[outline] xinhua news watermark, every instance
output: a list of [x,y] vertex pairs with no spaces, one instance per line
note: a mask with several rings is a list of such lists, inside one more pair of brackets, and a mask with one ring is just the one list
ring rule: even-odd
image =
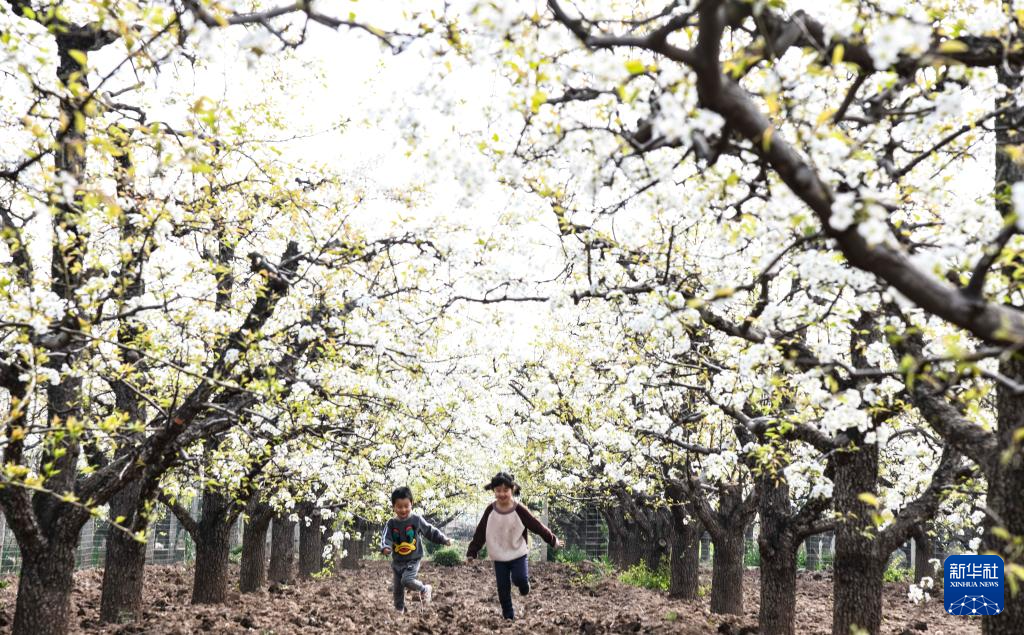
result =
[[947,612],[953,615],[996,615],[1002,612],[1004,607],[1004,564],[1001,557],[994,555],[953,555],[946,558],[944,562],[945,579],[944,590],[944,605]]

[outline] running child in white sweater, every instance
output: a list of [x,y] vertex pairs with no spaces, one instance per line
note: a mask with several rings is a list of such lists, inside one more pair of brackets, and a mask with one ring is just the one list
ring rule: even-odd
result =
[[520,488],[511,474],[499,471],[484,488],[493,492],[495,501],[487,506],[467,550],[467,558],[474,559],[486,542],[488,558],[494,562],[498,594],[504,619],[514,620],[515,617],[510,586],[515,585],[523,597],[530,592],[528,573],[528,531],[534,532],[554,548],[561,547],[558,538],[523,505],[515,499],[520,493]]

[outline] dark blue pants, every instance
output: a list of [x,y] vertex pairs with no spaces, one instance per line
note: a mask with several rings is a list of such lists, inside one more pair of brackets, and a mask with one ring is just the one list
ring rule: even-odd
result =
[[521,595],[528,595],[530,588],[528,578],[528,560],[526,555],[510,561],[494,561],[494,566],[496,577],[499,600],[502,608],[503,617],[507,619],[514,619],[514,612],[511,594],[511,588],[513,584],[518,588]]

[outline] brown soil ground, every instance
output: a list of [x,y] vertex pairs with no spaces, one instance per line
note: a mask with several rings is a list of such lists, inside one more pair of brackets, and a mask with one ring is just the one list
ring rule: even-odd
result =
[[[420,578],[434,586],[434,603],[423,606],[410,595],[407,615],[398,615],[391,609],[390,568],[386,562],[365,562],[360,569],[341,571],[333,577],[245,595],[233,591],[226,606],[190,606],[191,570],[181,566],[156,566],[147,568],[145,610],[141,621],[122,625],[100,625],[98,619],[101,570],[77,572],[72,611],[72,631],[78,633],[138,634],[253,633],[280,635],[306,633],[367,633],[438,634],[506,632],[511,633],[644,633],[727,634],[756,633],[758,572],[749,570],[744,583],[747,612],[742,616],[710,615],[707,598],[692,602],[671,601],[666,594],[628,586],[585,565],[580,569],[558,564],[538,563],[530,565],[533,587],[527,616],[512,623],[501,620],[491,566],[486,562],[447,568],[424,562]],[[981,633],[978,619],[946,615],[939,599],[917,607],[906,599],[906,584],[888,584],[885,589],[883,634],[971,635]],[[798,584],[797,633],[829,634],[831,617],[831,581],[827,574],[802,575]],[[0,592],[0,629],[8,630],[13,617],[16,580]]]

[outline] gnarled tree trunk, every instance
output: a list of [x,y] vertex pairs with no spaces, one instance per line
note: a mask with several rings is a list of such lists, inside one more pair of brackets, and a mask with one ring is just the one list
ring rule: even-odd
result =
[[[1016,395],[1001,384],[997,386],[997,424],[998,446],[1002,451],[994,460],[988,480],[987,505],[999,522],[990,515],[986,520],[983,542],[985,549],[1001,555],[1005,562],[1024,565],[1024,549],[1019,542],[1024,533],[1024,455],[1015,444],[1014,435],[1024,428],[1024,397]],[[1024,589],[1013,595],[1008,584],[1005,587],[1004,610],[997,616],[982,617],[984,635],[1017,635],[1024,632]],[[1000,362],[1000,373],[1016,381],[1024,381],[1024,358],[1018,353],[1009,359]],[[1007,531],[1012,538],[1008,541],[993,532],[997,527]],[[1018,143],[1024,143],[1024,131],[1018,131]],[[1018,169],[1017,176],[1024,178],[1024,170]],[[1015,79],[1014,86],[1019,87],[1021,82]],[[1015,447],[1017,451],[1005,451]]]
[[368,534],[372,533],[368,522],[363,518],[357,516],[354,520],[352,526],[347,533],[343,546],[345,553],[342,557],[337,560],[341,568],[346,569],[358,569],[360,561],[367,554]]
[[303,579],[308,579],[323,569],[322,519],[319,511],[311,506],[305,506],[304,517],[299,519],[299,576]]
[[[144,583],[146,544],[137,540],[126,532],[111,527],[106,536],[105,561],[101,591],[100,620],[107,623],[117,623],[136,620],[141,614]],[[135,481],[113,497],[110,504],[110,515],[111,519],[124,518],[123,524],[135,532],[146,526],[137,518],[142,481]]]
[[703,528],[696,519],[688,514],[680,504],[672,507],[673,529],[670,554],[670,576],[669,597],[681,599],[696,599],[699,587],[699,539]]
[[192,533],[196,548],[196,559],[193,584],[192,604],[210,604],[226,602],[229,580],[230,532],[234,517],[231,513],[231,502],[217,491],[207,489],[203,491],[201,518]]
[[270,583],[287,584],[292,582],[294,571],[294,543],[295,521],[289,519],[287,514],[277,515],[273,520],[271,542],[271,553],[268,574]]
[[761,635],[794,635],[795,629],[797,552],[804,536],[822,527],[815,523],[828,504],[818,499],[808,501],[797,511],[792,504],[788,482],[776,475],[765,472],[757,477],[760,524],[758,540],[760,556],[760,594],[759,631]]
[[863,444],[858,447],[841,451],[834,456],[834,497],[836,510],[846,515],[837,526],[834,560],[834,582],[833,635],[849,635],[854,626],[876,635],[880,631],[883,582],[883,575],[888,554],[882,554],[877,540],[873,538],[872,508],[858,497],[863,493],[873,494],[877,492],[878,450],[876,445]]
[[712,612],[722,614],[743,614],[743,561],[745,541],[744,536],[745,525],[739,524],[734,526],[725,525],[719,537],[713,536],[714,550],[712,561],[712,584],[710,606]]
[[49,547],[36,553],[27,553],[23,550],[13,630],[14,635],[62,635],[68,632],[71,594],[73,589],[73,575],[75,568],[75,553],[77,541],[65,540],[51,540]]
[[643,552],[641,548],[639,532],[634,521],[628,518],[624,509],[618,505],[601,510],[609,530],[609,558],[616,567],[623,570],[637,564],[642,560]]
[[[986,520],[983,542],[985,548],[1002,556],[1005,562],[1024,566],[1024,549],[1020,542],[1024,534],[1024,455],[1014,435],[1024,428],[1024,398],[1001,383],[996,385],[997,403],[996,455],[989,463],[987,505],[999,521],[989,516]],[[1024,181],[1024,166],[1011,155],[1012,149],[1024,146],[1024,120],[1019,109],[1011,109],[996,117],[995,194],[996,207],[1005,222],[1010,221],[1014,212],[1008,192],[1013,184]],[[1024,633],[1024,590],[1014,596],[1006,585],[1004,609],[1000,615],[982,618],[984,635],[1005,635]],[[1006,97],[996,105],[1009,107],[1022,90],[1021,66],[999,65],[996,70],[999,83],[1007,88]],[[1024,359],[1017,353],[999,363],[1000,374],[1017,382],[1024,380]],[[1010,533],[1009,542],[992,531],[997,527]],[[1017,274],[1010,271],[1011,279]]]
[[244,594],[258,591],[266,584],[267,576],[267,558],[266,539],[273,512],[271,506],[265,503],[249,505],[249,517],[244,526],[242,548],[240,572],[240,589]]
[[211,524],[200,529],[200,534],[196,541],[196,560],[192,596],[192,604],[217,604],[226,602],[229,584],[230,524]]
[[712,557],[712,583],[710,605],[712,612],[722,614],[743,614],[743,563],[746,528],[756,511],[756,496],[752,495],[744,500],[742,483],[721,483],[718,487],[719,508],[713,511],[702,493],[695,493],[680,481],[672,485],[679,489],[680,494],[672,497],[681,501],[683,492],[690,495],[694,511],[710,535],[714,546]]
[[927,577],[932,578],[934,583],[936,575],[935,567],[930,561],[934,556],[934,543],[932,538],[929,534],[926,526],[922,524],[916,527],[912,536],[914,540],[914,578],[915,582],[920,582],[922,578]]

